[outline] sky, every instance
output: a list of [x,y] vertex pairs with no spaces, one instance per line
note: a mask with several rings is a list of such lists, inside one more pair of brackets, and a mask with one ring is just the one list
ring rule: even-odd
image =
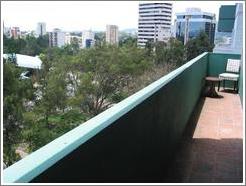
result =
[[[102,31],[106,30],[106,24],[113,24],[118,25],[120,30],[132,28],[137,29],[138,23],[138,7],[139,1],[20,1],[1,1],[1,21],[3,22],[5,27],[19,26],[21,31],[26,30],[35,30],[38,22],[46,22],[46,28],[48,32],[55,28],[59,28],[65,31],[81,31],[90,29],[96,31]],[[240,1],[178,1],[167,1],[173,3],[173,11],[172,20],[174,23],[175,13],[184,12],[187,7],[196,7],[201,8],[202,11],[214,13],[216,14],[216,18],[218,21],[219,7],[222,5],[234,5],[235,3]],[[154,2],[160,2],[159,0]]]

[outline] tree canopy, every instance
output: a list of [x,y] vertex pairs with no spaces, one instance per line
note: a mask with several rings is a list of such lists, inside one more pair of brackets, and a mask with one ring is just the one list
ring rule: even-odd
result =
[[186,60],[188,61],[194,58],[204,52],[212,52],[213,48],[214,48],[214,44],[211,44],[207,35],[205,32],[200,32],[199,36],[195,38],[188,41],[185,46],[186,54]]

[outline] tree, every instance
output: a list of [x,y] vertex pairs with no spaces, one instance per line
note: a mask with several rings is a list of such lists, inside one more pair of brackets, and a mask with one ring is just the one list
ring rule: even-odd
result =
[[112,101],[116,94],[119,95],[122,93],[123,89],[128,83],[131,79],[135,75],[142,73],[148,66],[148,62],[145,57],[144,54],[145,51],[137,48],[138,47],[119,47],[108,45],[104,45],[102,46],[97,46],[93,48],[83,50],[75,60],[73,64],[77,68],[73,68],[73,76],[71,77],[76,77],[75,90],[75,95],[77,103],[80,107],[83,112],[94,116],[109,107],[113,103]]
[[154,42],[152,40],[148,40],[145,45],[146,55],[150,57],[151,56],[153,55],[154,47]]
[[41,52],[41,48],[40,47],[37,43],[37,39],[34,36],[28,35],[25,40],[26,40],[26,44],[24,48],[21,50],[20,51],[21,54],[30,55],[30,56],[34,56],[40,53]]
[[11,38],[7,38],[4,34],[3,37],[3,53],[20,53],[20,52],[24,47],[25,49],[26,43],[26,41],[25,40],[21,38],[15,39],[13,37]]
[[174,38],[170,38],[168,42],[158,41],[154,44],[155,52],[154,51],[155,57],[155,63],[158,65],[168,64],[172,64],[177,67],[182,65],[184,61],[184,47],[182,43]]
[[132,46],[137,46],[137,37],[136,37],[124,32],[121,32],[120,34],[119,41],[119,45],[120,47],[125,45]]
[[38,55],[42,52],[44,52],[46,48],[47,48],[49,43],[48,40],[48,35],[40,36],[37,38],[36,38],[32,35],[28,35],[25,39],[21,38],[16,39],[12,38],[7,38],[4,34],[3,39],[3,49],[4,53],[16,53],[21,54],[34,56]]
[[156,44],[155,42],[153,47],[155,48],[154,52],[155,56],[155,63],[158,64],[162,63],[167,62],[166,57],[166,48],[167,44],[163,41],[157,41]]
[[50,127],[48,119],[50,115],[54,112],[58,110],[60,110],[64,111],[66,104],[67,92],[66,85],[67,87],[66,77],[67,73],[64,69],[64,64],[67,60],[63,57],[64,58],[58,57],[56,57],[56,60],[52,60],[52,58],[51,54],[46,55],[48,56],[42,56],[43,66],[41,74],[40,84],[41,86],[41,98],[38,103],[38,105],[43,113],[44,115],[45,121],[48,127]]
[[49,47],[49,38],[47,33],[46,35],[43,35],[42,37],[42,35],[37,38],[37,44],[40,48],[41,51],[39,52],[44,52],[45,49]]
[[166,58],[167,62],[173,64],[177,67],[181,66],[184,62],[185,61],[184,56],[185,51],[184,48],[183,44],[181,42],[174,38],[170,38],[170,39],[167,44],[166,54]]
[[30,79],[20,80],[20,75],[21,71],[14,63],[4,60],[3,69],[3,145],[4,161],[7,166],[11,164],[20,158],[15,153],[15,147],[20,141],[20,137],[19,132],[23,125],[23,114],[25,110],[23,104],[26,99],[32,99],[33,95],[32,88],[32,83]]
[[103,46],[101,45],[105,44],[106,40],[105,37],[106,39],[105,32],[96,32],[95,35],[95,46]]
[[78,53],[80,49],[79,42],[77,38],[73,38],[71,42],[71,44],[65,45],[64,48],[64,52],[68,55],[74,55],[78,54]]
[[185,46],[186,52],[186,60],[188,61],[194,58],[204,52],[211,52],[213,50],[214,46],[214,44],[211,44],[209,39],[206,33],[205,32],[201,32],[198,37],[195,38],[188,41]]

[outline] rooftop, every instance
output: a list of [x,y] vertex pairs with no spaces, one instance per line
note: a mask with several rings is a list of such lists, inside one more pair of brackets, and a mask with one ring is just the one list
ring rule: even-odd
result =
[[[33,56],[24,55],[20,54],[15,54],[17,66],[27,68],[37,69],[41,69],[42,62],[38,56],[33,57]],[[10,57],[13,57],[9,54],[4,54],[3,57],[6,58],[10,55]]]

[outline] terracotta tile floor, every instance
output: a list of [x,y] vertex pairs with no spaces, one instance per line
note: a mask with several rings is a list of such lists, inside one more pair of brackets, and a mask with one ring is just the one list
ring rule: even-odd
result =
[[224,98],[201,98],[196,110],[191,119],[188,125],[184,136],[176,154],[175,160],[168,174],[168,182],[191,182],[202,183],[206,182],[225,183],[238,183],[243,181],[243,113],[240,101],[239,95],[224,91],[218,92]]

